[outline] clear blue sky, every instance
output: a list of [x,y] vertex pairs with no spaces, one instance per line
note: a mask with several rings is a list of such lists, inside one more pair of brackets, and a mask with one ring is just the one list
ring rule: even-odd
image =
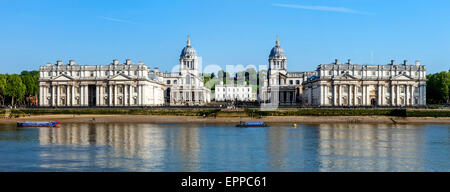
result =
[[78,64],[99,65],[109,64],[114,58],[124,61],[128,57],[135,62],[142,61],[152,68],[157,66],[163,71],[170,71],[178,62],[179,53],[185,44],[187,34],[191,35],[192,45],[196,48],[198,55],[203,57],[203,65],[214,64],[222,66],[239,64],[246,65],[256,65],[267,64],[267,57],[275,42],[275,36],[279,35],[281,45],[287,53],[289,71],[312,71],[319,64],[332,62],[335,57],[343,61],[351,58],[353,62],[364,64],[385,64],[394,58],[398,63],[405,59],[413,62],[418,59],[427,67],[428,74],[450,69],[450,1],[446,0],[220,0],[173,0],[137,0],[131,1],[103,0],[0,0],[0,57],[1,73],[17,73],[23,70],[36,70],[47,62],[54,62],[60,59],[66,63],[70,59],[74,59]]

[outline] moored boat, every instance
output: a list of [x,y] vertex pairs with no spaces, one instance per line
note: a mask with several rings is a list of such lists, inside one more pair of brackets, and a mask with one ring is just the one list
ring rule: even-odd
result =
[[27,121],[23,122],[17,122],[17,126],[20,127],[54,127],[61,123],[59,122],[61,121]]
[[263,122],[239,122],[241,123],[235,126],[237,127],[269,127],[269,125]]

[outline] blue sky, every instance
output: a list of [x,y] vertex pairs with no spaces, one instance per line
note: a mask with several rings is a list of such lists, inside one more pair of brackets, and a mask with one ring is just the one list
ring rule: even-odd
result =
[[192,44],[203,59],[203,65],[215,64],[220,66],[231,65],[260,65],[267,64],[267,57],[275,42],[275,36],[279,35],[281,46],[286,50],[289,71],[312,71],[319,64],[332,62],[336,58],[342,61],[351,58],[353,62],[363,64],[387,64],[392,58],[401,63],[405,58],[411,62],[418,60],[427,67],[428,74],[450,69],[450,1],[446,0],[278,0],[173,0],[133,0],[126,1],[112,0],[0,0],[0,57],[1,73],[17,73],[23,70],[36,70],[47,62],[55,62],[60,59],[66,63],[70,59],[74,59],[78,64],[99,65],[109,64],[115,57],[122,61],[128,58],[135,62],[142,61],[151,68],[159,67],[161,71],[169,71],[177,64],[180,51],[185,45],[187,33],[191,35]]

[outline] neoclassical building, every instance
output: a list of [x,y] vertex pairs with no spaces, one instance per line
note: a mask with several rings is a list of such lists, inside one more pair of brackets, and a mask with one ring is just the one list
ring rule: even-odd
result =
[[199,74],[198,58],[196,54],[196,50],[191,46],[190,38],[188,36],[187,44],[182,50],[180,56],[179,62],[180,68],[180,72],[170,72],[166,73],[157,71],[159,70],[155,70],[150,74],[161,78],[163,83],[169,87],[165,92],[165,97],[166,103],[169,103],[171,105],[205,105],[211,101],[211,90],[204,86],[204,81],[203,77]]
[[74,60],[70,60],[68,64],[63,64],[61,60],[54,64],[49,63],[45,66],[40,66],[40,77],[39,81],[40,91],[40,98],[39,105],[45,107],[62,107],[103,106],[155,106],[164,104],[164,90],[168,87],[162,83],[149,78],[149,69],[141,62],[134,64],[128,59],[124,64],[115,59],[110,65],[76,65]]
[[305,105],[314,106],[421,106],[426,105],[426,68],[418,61],[413,65],[408,64],[406,60],[401,64],[395,64],[393,59],[390,64],[384,65],[360,65],[351,63],[351,59],[346,63],[338,63],[337,58],[335,63],[319,65],[316,70],[317,75],[311,77],[303,83],[303,100]]
[[220,84],[215,86],[215,101],[235,101],[233,100],[242,101],[255,101],[256,99],[256,94],[253,90],[252,86],[247,84],[245,81],[241,85],[237,84],[224,84],[221,80]]
[[316,74],[316,71],[308,72],[287,72],[287,58],[283,48],[280,45],[279,41],[277,36],[275,48],[273,47],[269,55],[269,68],[267,74],[267,78],[262,82],[263,84],[261,87],[259,95],[259,100],[263,103],[270,103],[276,105],[299,105],[302,101],[302,83],[307,80],[307,78]]

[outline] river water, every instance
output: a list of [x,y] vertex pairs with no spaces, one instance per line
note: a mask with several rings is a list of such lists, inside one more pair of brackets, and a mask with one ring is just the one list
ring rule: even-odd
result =
[[348,171],[450,171],[450,124],[329,124],[303,125],[273,124],[267,128],[237,128],[232,125],[190,124],[65,124],[58,128],[18,128],[14,125],[0,125],[0,171],[142,171],[151,172],[180,171],[184,172],[201,171],[287,171],[291,172]]

